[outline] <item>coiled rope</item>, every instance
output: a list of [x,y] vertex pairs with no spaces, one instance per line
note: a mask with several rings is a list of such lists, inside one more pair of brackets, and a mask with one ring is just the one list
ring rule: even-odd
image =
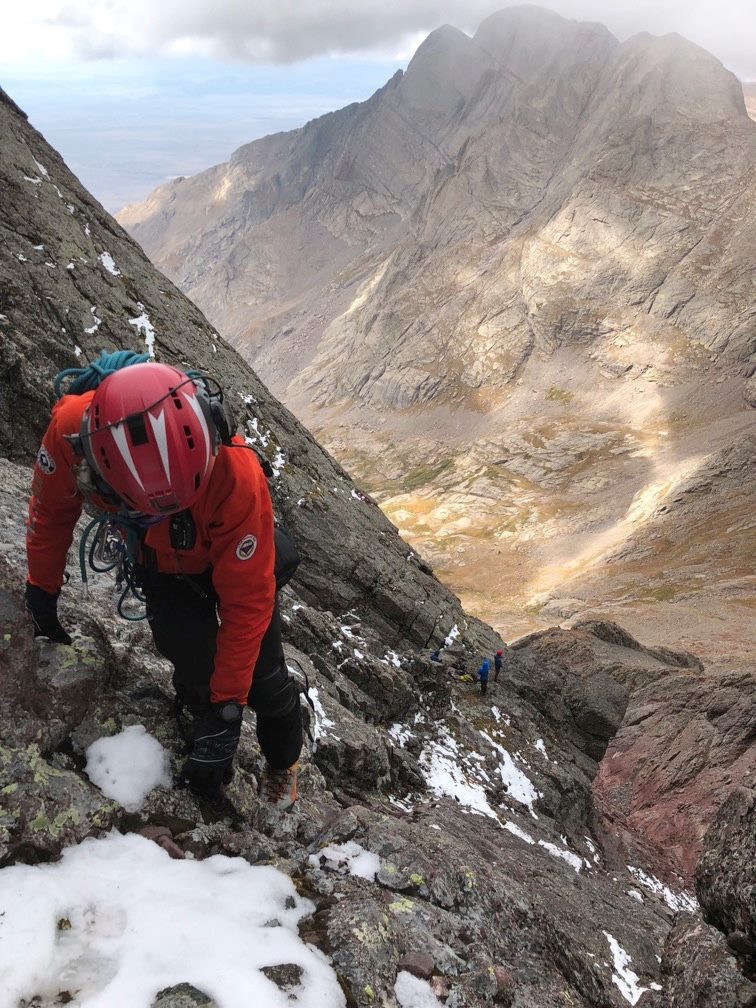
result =
[[[104,378],[118,370],[133,364],[144,363],[150,360],[150,356],[146,353],[140,354],[130,350],[122,350],[110,352],[102,350],[99,358],[83,368],[67,368],[57,374],[53,380],[53,384],[56,396],[59,397],[64,394],[79,395],[97,388]],[[64,391],[62,386],[66,379],[73,379]]]

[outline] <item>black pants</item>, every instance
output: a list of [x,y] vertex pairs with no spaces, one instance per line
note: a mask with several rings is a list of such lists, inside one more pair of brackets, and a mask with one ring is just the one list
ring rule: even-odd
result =
[[[174,665],[173,684],[179,697],[193,713],[201,715],[210,703],[209,683],[213,671],[218,629],[217,598],[208,572],[194,577],[151,573],[145,577],[144,589],[150,626],[156,649]],[[259,655],[254,670],[247,704],[256,712],[258,743],[267,761],[274,769],[285,769],[297,761],[301,750],[303,737],[298,685],[289,675],[283,655],[278,605],[277,600],[271,621],[262,641]]]

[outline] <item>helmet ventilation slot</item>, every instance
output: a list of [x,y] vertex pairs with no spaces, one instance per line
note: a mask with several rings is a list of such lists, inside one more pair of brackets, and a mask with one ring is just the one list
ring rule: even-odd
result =
[[125,422],[130,438],[132,446],[137,447],[148,443],[149,439],[145,423],[144,413],[139,413],[126,417]]

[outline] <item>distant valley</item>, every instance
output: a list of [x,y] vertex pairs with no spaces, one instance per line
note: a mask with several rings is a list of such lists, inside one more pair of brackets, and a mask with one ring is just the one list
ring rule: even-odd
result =
[[449,25],[432,33],[409,64],[369,100],[240,148],[227,163],[162,187],[118,216],[160,268],[180,285],[360,482],[465,604],[510,640],[532,629],[591,614],[612,617],[649,641],[669,641],[724,661],[755,657],[744,624],[754,617],[756,355],[756,123],[756,84],[742,85],[712,56],[678,36],[638,35],[621,44],[602,26],[569,21],[537,8],[511,8],[487,19],[472,39]]

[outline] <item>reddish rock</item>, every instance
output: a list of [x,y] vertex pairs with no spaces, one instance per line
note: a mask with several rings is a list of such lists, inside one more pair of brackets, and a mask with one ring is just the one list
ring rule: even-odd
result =
[[403,957],[399,962],[398,969],[406,971],[419,978],[427,981],[432,975],[435,968],[433,958],[429,954],[420,952],[411,952]]
[[718,677],[714,669],[711,673],[692,670],[661,668],[655,680],[633,691],[623,724],[608,749],[594,782],[594,795],[599,806],[656,846],[663,848],[673,862],[674,870],[691,879],[701,850],[702,839],[717,809],[736,784],[756,774],[756,747],[752,745],[753,725],[756,721],[756,675],[746,672]]

